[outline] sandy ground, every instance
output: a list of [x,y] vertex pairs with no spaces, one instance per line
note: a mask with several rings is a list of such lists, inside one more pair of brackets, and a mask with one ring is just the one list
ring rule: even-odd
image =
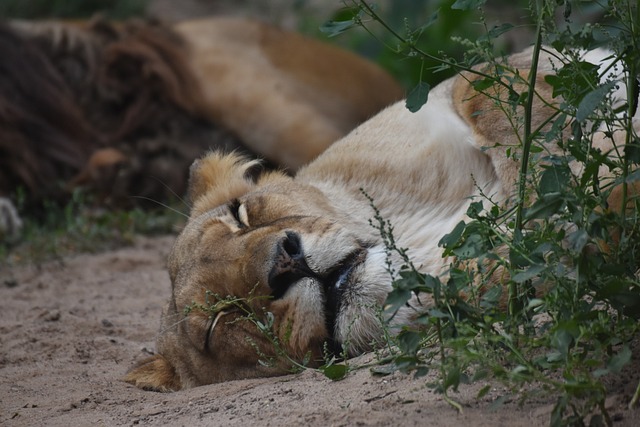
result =
[[[0,270],[0,426],[148,425],[205,426],[261,425],[360,426],[414,425],[427,426],[527,426],[548,425],[553,397],[538,398],[520,406],[514,399],[495,408],[493,402],[505,393],[497,386],[479,402],[474,398],[481,385],[464,387],[451,397],[463,405],[464,411],[460,414],[440,396],[427,387],[430,378],[415,379],[401,374],[384,377],[373,376],[366,368],[353,371],[342,381],[334,382],[313,371],[277,378],[228,382],[169,394],[145,392],[123,382],[122,377],[135,362],[153,353],[162,305],[170,293],[170,284],[164,265],[173,237],[139,238],[134,246],[96,255],[80,255],[38,266],[30,266]],[[607,404],[617,427],[638,425],[640,410],[627,410],[626,405],[638,380],[638,360],[632,369],[611,383],[613,393]],[[234,2],[154,0],[152,12],[168,20],[177,20],[209,13]],[[279,8],[267,13],[259,8],[255,13],[282,22]]]
[[[530,401],[521,407],[514,400],[494,410],[492,402],[504,393],[498,386],[479,402],[474,398],[481,385],[467,386],[451,396],[463,405],[465,411],[460,415],[438,394],[426,387],[427,379],[398,374],[385,377],[373,376],[368,369],[355,370],[343,381],[334,382],[313,371],[277,378],[228,382],[174,393],[163,394],[139,390],[120,380],[133,363],[153,352],[161,308],[170,291],[170,284],[164,265],[173,237],[139,238],[134,246],[96,255],[80,255],[38,266],[28,266],[0,271],[0,425],[14,426],[127,425],[273,425],[350,426],[354,425],[515,426],[548,425],[553,399],[548,397]],[[612,386],[617,393],[607,402],[617,426],[637,426],[640,410],[628,411],[625,406],[636,383],[638,370]]]

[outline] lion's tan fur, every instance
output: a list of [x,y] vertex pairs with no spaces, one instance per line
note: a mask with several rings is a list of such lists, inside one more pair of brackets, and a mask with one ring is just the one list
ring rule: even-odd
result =
[[[374,215],[369,196],[382,216],[392,224],[397,246],[409,249],[409,257],[420,271],[435,275],[445,274],[448,263],[438,245],[440,238],[462,220],[473,197],[482,194],[504,204],[513,193],[518,164],[505,156],[499,144],[514,144],[518,137],[505,116],[497,113],[493,99],[474,92],[467,74],[445,82],[430,92],[428,103],[412,115],[401,102],[389,107],[336,143],[292,178],[275,172],[252,180],[246,173],[252,162],[240,157],[211,153],[195,164],[191,172],[193,207],[190,221],[176,241],[168,262],[174,292],[165,309],[158,346],[159,355],[128,374],[127,382],[158,390],[186,388],[206,383],[287,372],[280,357],[275,365],[267,368],[258,362],[266,355],[274,355],[270,341],[238,313],[212,327],[212,316],[198,309],[185,315],[183,309],[193,303],[206,304],[205,290],[223,298],[229,295],[245,299],[245,308],[259,317],[273,313],[273,331],[284,350],[300,361],[309,352],[311,364],[316,363],[324,341],[339,343],[351,356],[372,349],[383,338],[379,310],[392,286],[386,266],[387,253],[379,233],[369,222]],[[409,322],[416,311],[405,306],[396,314],[392,326]],[[155,385],[149,383],[149,371],[163,360]],[[512,58],[525,74],[528,65],[524,54]],[[550,91],[541,77],[539,93],[551,103]],[[534,122],[541,123],[545,106],[537,105]],[[410,303],[419,310],[429,306],[428,298]],[[175,377],[166,382],[167,365],[175,369]],[[392,267],[398,269],[403,261],[391,254]],[[612,141],[603,138],[599,143],[612,145]],[[210,341],[206,339],[208,328],[212,328]]]
[[239,25],[235,19],[218,19],[215,26],[204,20],[178,24],[175,29],[185,39],[189,41],[189,55],[191,67],[200,81],[208,83],[202,85],[208,115],[236,132],[250,149],[278,165],[296,170],[325,150],[329,145],[352,129],[354,125],[367,119],[393,99],[401,98],[401,93],[396,83],[377,67],[363,60],[358,61],[352,54],[296,34],[287,32],[256,22]]

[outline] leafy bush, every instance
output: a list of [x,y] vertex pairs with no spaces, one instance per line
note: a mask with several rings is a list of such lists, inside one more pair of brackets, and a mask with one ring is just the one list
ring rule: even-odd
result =
[[[605,405],[607,390],[602,380],[609,374],[617,374],[631,361],[631,340],[638,335],[640,312],[640,285],[637,274],[640,251],[637,182],[640,178],[640,141],[632,126],[638,94],[637,76],[640,69],[640,10],[635,0],[615,0],[605,3],[540,1],[533,6],[532,21],[536,25],[533,63],[546,44],[560,51],[568,63],[545,81],[564,99],[538,129],[532,126],[532,101],[535,91],[535,73],[525,81],[499,62],[494,39],[513,29],[509,23],[487,28],[484,36],[472,39],[457,39],[466,50],[463,61],[424,49],[421,35],[438,20],[398,31],[364,1],[352,2],[351,17],[324,26],[326,32],[334,35],[354,26],[382,25],[395,37],[399,54],[439,64],[439,69],[470,71],[473,64],[488,60],[496,71],[494,76],[483,75],[473,86],[486,91],[499,84],[510,96],[496,101],[511,120],[521,140],[517,147],[498,147],[521,164],[514,203],[505,208],[489,200],[472,202],[467,214],[470,220],[461,223],[440,241],[445,255],[456,256],[445,279],[417,272],[406,255],[412,248],[397,248],[390,224],[378,216],[376,225],[390,249],[405,257],[405,265],[395,276],[394,288],[385,305],[394,309],[406,303],[413,294],[430,293],[435,305],[393,339],[390,365],[375,369],[379,372],[412,371],[421,376],[434,368],[441,374],[435,388],[446,395],[462,383],[490,378],[503,381],[516,391],[531,382],[559,396],[551,417],[551,425],[583,425],[589,417],[591,425],[612,424]],[[591,49],[601,46],[611,49],[615,66],[626,71],[626,82],[603,79],[594,66],[581,60],[577,49]],[[610,154],[593,147],[598,127],[610,137],[621,129],[627,132],[623,142]],[[408,97],[407,107],[414,112],[427,100],[430,85],[422,77]],[[577,26],[572,21],[573,9],[585,5],[602,18],[601,22]],[[482,7],[484,0],[458,0],[450,7],[470,12]],[[621,106],[613,104],[612,92],[625,83],[629,102]],[[605,167],[614,179],[601,180],[597,171]],[[615,191],[619,206],[608,206]],[[498,274],[505,286],[492,286]],[[638,391],[629,404],[638,400]],[[483,387],[480,397],[490,389]]]

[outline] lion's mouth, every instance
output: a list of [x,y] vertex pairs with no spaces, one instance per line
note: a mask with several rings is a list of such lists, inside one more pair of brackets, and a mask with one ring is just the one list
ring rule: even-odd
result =
[[353,274],[357,267],[365,262],[367,255],[367,249],[361,248],[347,255],[322,281],[324,286],[325,298],[325,321],[331,340],[337,347],[340,343],[336,343],[334,338],[335,334],[336,320],[342,304],[344,294],[354,282],[353,278]]

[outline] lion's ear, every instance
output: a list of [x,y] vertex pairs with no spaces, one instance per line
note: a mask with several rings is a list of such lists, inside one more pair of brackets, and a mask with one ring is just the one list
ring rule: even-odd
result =
[[261,163],[257,160],[249,160],[237,154],[225,154],[217,152],[212,152],[194,162],[190,169],[189,188],[188,192],[192,207],[192,216],[196,216],[212,208],[226,203],[245,194],[253,188],[254,182],[251,176],[251,170]]
[[163,355],[155,355],[142,361],[128,372],[124,378],[125,381],[145,390],[164,392],[181,390],[182,386],[180,379],[173,366],[167,360]]

